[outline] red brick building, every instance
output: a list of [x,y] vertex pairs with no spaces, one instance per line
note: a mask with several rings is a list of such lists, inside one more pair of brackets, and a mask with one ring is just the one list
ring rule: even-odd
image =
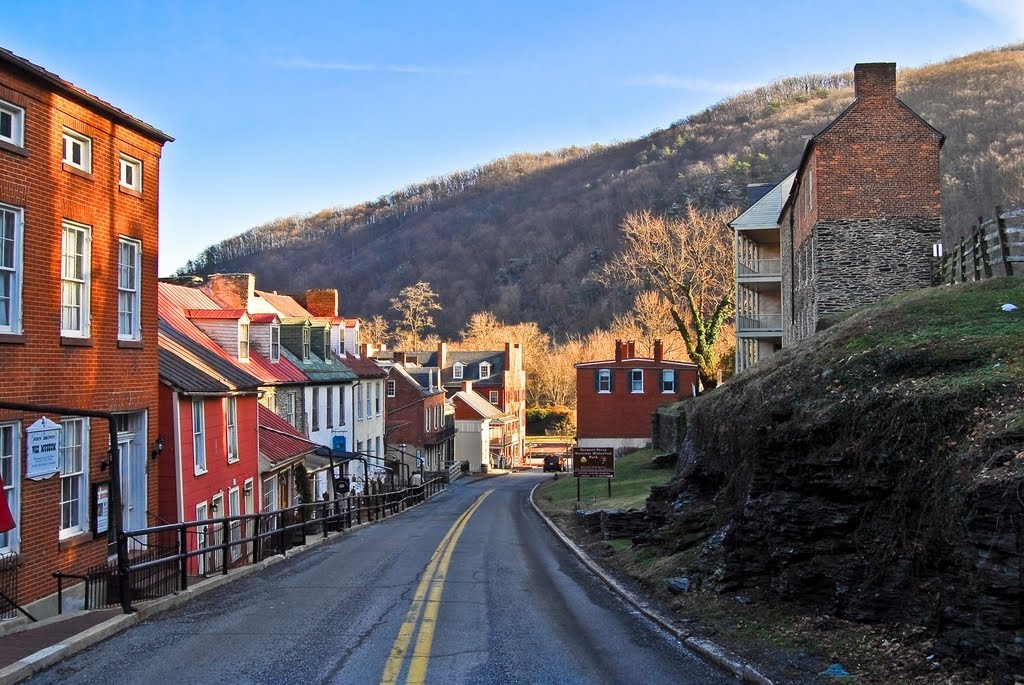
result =
[[[156,469],[150,467],[158,438],[157,269],[159,170],[162,145],[174,139],[38,66],[0,48],[0,401],[115,413],[125,528],[144,528],[157,505]],[[108,560],[106,520],[93,514],[93,505],[110,486],[111,474],[107,468],[109,428],[106,420],[49,413],[46,417],[62,425],[57,470],[29,479],[29,470],[45,466],[27,457],[25,430],[42,416],[37,412],[0,409],[0,473],[18,528],[0,536],[0,552],[19,555],[18,602],[25,604],[54,593],[53,570],[77,573]]]
[[400,363],[383,365],[387,371],[385,401],[386,411],[385,423],[386,443],[385,455],[388,459],[403,461],[416,471],[421,464],[425,471],[441,471],[454,461],[454,448],[455,428],[453,411],[447,411],[445,390],[440,386],[440,374],[436,368],[407,367]]
[[579,447],[642,447],[651,442],[651,417],[658,406],[695,395],[698,382],[696,364],[663,359],[662,340],[654,340],[653,358],[635,357],[635,342],[616,341],[615,359],[576,364],[577,420],[577,439]]

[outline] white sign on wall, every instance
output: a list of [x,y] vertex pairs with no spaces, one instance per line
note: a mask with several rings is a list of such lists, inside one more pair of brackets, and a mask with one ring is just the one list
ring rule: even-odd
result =
[[35,480],[41,480],[51,477],[59,471],[60,438],[61,430],[60,425],[46,418],[42,417],[26,429],[27,438],[26,443],[26,477]]

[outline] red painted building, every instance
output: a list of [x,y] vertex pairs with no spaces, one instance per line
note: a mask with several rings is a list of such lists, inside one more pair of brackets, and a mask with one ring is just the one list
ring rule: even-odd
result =
[[[169,136],[34,64],[0,48],[0,401],[55,406],[72,410],[71,414],[48,413],[47,418],[61,424],[58,469],[32,478],[29,472],[42,466],[26,453],[27,430],[42,414],[0,409],[0,476],[18,528],[0,536],[0,552],[18,555],[18,602],[26,604],[55,592],[54,570],[78,573],[108,560],[107,519],[92,512],[95,500],[110,490],[111,474],[107,468],[110,431],[106,419],[74,417],[74,408],[115,413],[125,527],[138,529],[154,522],[146,514],[157,509],[157,479],[150,458],[157,441],[157,259],[160,156]],[[36,608],[43,615],[54,606]]]
[[651,416],[658,406],[695,395],[698,381],[696,364],[663,359],[662,341],[654,340],[654,358],[635,357],[635,342],[616,341],[615,359],[576,364],[577,418],[577,444],[582,447],[643,447],[651,442]]

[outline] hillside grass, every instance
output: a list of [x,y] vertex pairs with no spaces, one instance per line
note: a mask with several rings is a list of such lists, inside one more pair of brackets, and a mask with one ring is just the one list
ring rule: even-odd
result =
[[[616,509],[643,508],[652,486],[668,482],[674,474],[674,469],[656,469],[650,466],[651,459],[659,452],[653,449],[644,449],[615,459],[615,476],[612,480],[612,497],[608,499],[608,486],[605,478],[582,478],[580,483],[581,509]],[[575,511],[577,502],[576,479],[568,472],[559,474],[558,480],[553,479],[543,484],[535,493],[535,501],[548,516],[569,516]]]

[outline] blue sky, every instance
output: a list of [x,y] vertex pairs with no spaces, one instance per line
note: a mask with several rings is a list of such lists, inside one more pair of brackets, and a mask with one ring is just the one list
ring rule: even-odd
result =
[[857,61],[896,61],[902,66],[914,66],[1024,39],[1024,0],[943,0],[719,2],[690,0],[459,2],[201,2],[197,0],[128,2],[5,0],[0,44],[176,137],[165,149],[161,171],[161,275],[168,275],[208,244],[277,217],[358,203],[428,177],[471,167],[511,153],[631,139],[667,125],[743,89],[794,74],[847,70]]

